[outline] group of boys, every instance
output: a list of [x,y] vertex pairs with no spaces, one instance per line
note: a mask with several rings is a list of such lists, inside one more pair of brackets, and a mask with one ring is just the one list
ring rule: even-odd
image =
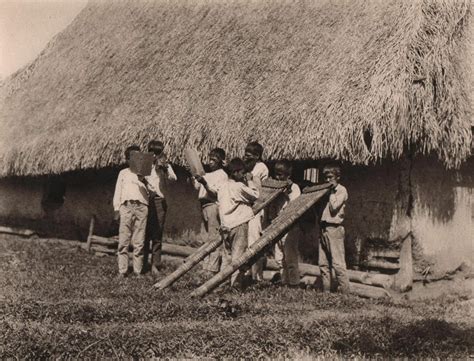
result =
[[[299,186],[291,181],[292,166],[288,160],[277,160],[274,165],[274,179],[281,181],[287,181],[289,185],[284,193],[264,210],[254,215],[252,206],[262,193],[262,181],[269,177],[269,169],[262,160],[263,146],[256,142],[251,142],[246,146],[243,158],[235,158],[226,164],[226,152],[220,148],[212,149],[208,156],[208,172],[201,176],[195,175],[191,177],[201,205],[203,219],[209,242],[221,238],[223,245],[204,259],[203,268],[209,272],[216,273],[244,253],[246,249],[260,238],[264,224],[268,224],[291,202],[300,196],[301,192]],[[160,261],[161,242],[166,211],[165,190],[168,181],[175,181],[177,178],[170,164],[166,162],[163,143],[159,141],[151,141],[148,146],[148,151],[154,154],[154,164],[151,175],[145,177],[132,173],[128,167],[119,173],[114,196],[114,209],[120,217],[118,258],[119,276],[126,277],[128,267],[128,247],[131,241],[133,247],[133,269],[136,274],[140,274],[150,268],[153,274],[157,274]],[[323,174],[332,186],[328,201],[320,218],[321,237],[319,251],[319,263],[324,290],[331,289],[332,269],[334,269],[340,292],[349,292],[349,282],[346,269],[344,247],[344,208],[348,197],[346,188],[339,184],[340,172],[338,165],[324,167]],[[280,269],[281,282],[291,287],[299,286],[300,279],[298,264],[298,242],[299,234],[296,227],[292,227],[277,243],[274,250],[274,257]],[[256,282],[263,280],[263,271],[264,259],[262,256],[247,273]],[[242,287],[245,271],[237,271],[231,277],[230,284],[238,288]],[[130,151],[139,150],[138,146],[130,146],[125,152],[126,160],[130,160]],[[151,250],[151,260],[147,264],[148,254]]]

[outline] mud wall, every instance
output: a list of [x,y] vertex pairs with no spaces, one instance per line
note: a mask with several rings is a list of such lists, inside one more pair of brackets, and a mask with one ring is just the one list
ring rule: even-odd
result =
[[[412,160],[408,159],[367,167],[343,166],[342,184],[348,188],[349,196],[346,211],[346,248],[347,260],[350,265],[357,264],[361,248],[368,242],[398,242],[409,234],[413,237],[415,247],[414,251],[416,258],[446,269],[457,266],[462,260],[472,264],[474,224],[474,160],[470,159],[460,170],[447,170],[435,160],[422,158]],[[112,199],[118,169],[105,169],[98,171],[63,174],[59,180],[65,184],[63,204],[45,205],[45,195],[48,191],[47,185],[59,179],[53,177],[0,179],[0,224],[27,227],[39,230],[43,235],[85,240],[91,216],[97,215],[96,233],[107,236],[117,234],[117,225],[113,223]],[[169,185],[168,199],[168,215],[165,227],[165,238],[175,241],[190,241],[203,242],[204,236],[199,205],[196,193],[187,181],[183,169],[177,168],[179,181]],[[318,231],[314,218],[309,214],[301,225],[302,229],[300,247],[303,260],[317,262]],[[317,163],[311,165],[299,163],[295,166],[295,182],[301,182],[303,169],[308,166],[322,166]]]
[[[0,180],[0,224],[34,229],[46,236],[85,240],[87,236],[91,216],[96,215],[96,234],[107,236],[117,234],[118,230],[117,225],[113,221],[113,211],[112,200],[118,169],[105,169],[103,170],[64,174],[59,177],[13,178]],[[179,182],[169,184],[168,205],[168,215],[165,227],[165,237],[181,239],[201,239],[201,219],[200,208],[194,189],[185,179],[183,172],[178,168]],[[65,190],[62,204],[49,204],[44,200],[52,180],[54,185],[61,181],[65,185]]]

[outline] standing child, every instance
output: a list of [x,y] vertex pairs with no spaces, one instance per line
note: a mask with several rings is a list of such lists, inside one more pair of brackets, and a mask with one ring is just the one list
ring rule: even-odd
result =
[[[208,237],[208,242],[214,241],[220,237],[219,231],[220,227],[220,223],[218,211],[217,197],[217,193],[221,185],[228,181],[228,175],[223,169],[226,154],[224,150],[220,148],[215,148],[210,151],[209,156],[209,162],[208,166],[210,171],[203,176],[195,176],[194,186],[198,192],[198,196],[202,209],[202,214]],[[203,263],[203,269],[215,273],[219,272],[221,260],[221,256],[222,250],[219,248],[207,256]]]
[[[279,267],[282,284],[292,287],[298,286],[300,281],[299,269],[298,265],[299,259],[298,245],[299,229],[296,224],[276,243],[274,255],[275,260]],[[270,205],[267,213],[269,221],[273,220],[288,204],[300,196],[301,192],[299,186],[292,182],[291,185],[286,192],[281,195]],[[287,160],[278,160],[274,167],[275,179],[281,181],[289,181],[292,171],[291,163]]]
[[[257,142],[249,142],[245,149],[244,160],[247,168],[251,173],[255,182],[260,189],[262,181],[268,177],[269,171],[266,165],[262,162],[263,146]],[[260,238],[262,231],[262,224],[264,212],[262,210],[252,218],[248,226],[249,230],[248,243],[250,247],[253,244]],[[252,278],[256,281],[263,281],[263,271],[265,258],[261,257],[252,267]]]
[[331,290],[332,267],[335,270],[336,280],[339,285],[340,292],[345,293],[349,292],[349,281],[346,268],[344,242],[345,232],[343,225],[345,205],[348,198],[348,193],[345,187],[339,184],[341,170],[338,165],[328,165],[323,168],[323,173],[327,181],[333,185],[328,202],[323,211],[320,224],[321,232],[319,251],[319,263],[323,285],[323,289],[327,291]]
[[176,181],[177,177],[171,165],[167,161],[164,152],[164,144],[158,140],[151,140],[148,145],[148,152],[154,153],[154,165],[150,175],[146,177],[146,181],[149,192],[149,209],[147,225],[145,250],[144,253],[145,262],[148,262],[149,253],[151,252],[150,266],[153,275],[159,275],[158,269],[161,262],[161,258],[162,240],[167,209],[166,197],[168,181]]
[[[221,223],[221,231],[223,239],[222,266],[223,268],[241,256],[245,251],[248,245],[248,222],[254,217],[252,205],[259,196],[259,191],[257,187],[251,179],[251,175],[246,175],[245,164],[240,158],[234,158],[228,165],[229,180],[222,185],[218,192],[218,206]],[[241,287],[242,276],[242,272],[238,271],[231,276],[231,286]]]
[[[142,273],[143,267],[143,259],[145,232],[148,210],[148,193],[143,176],[139,176],[132,172],[128,167],[119,172],[113,199],[113,205],[115,213],[115,219],[120,218],[118,254],[118,260],[119,276],[126,277],[128,270],[128,248],[131,242],[133,247],[133,267],[134,273],[138,274]],[[141,151],[138,146],[134,145],[129,147],[125,151],[125,157],[128,164],[130,158],[131,151]]]

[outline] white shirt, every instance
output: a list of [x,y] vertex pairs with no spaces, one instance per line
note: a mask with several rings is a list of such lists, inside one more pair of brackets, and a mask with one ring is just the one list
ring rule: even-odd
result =
[[320,220],[329,223],[338,224],[342,224],[343,220],[344,220],[345,204],[348,199],[348,193],[345,187],[340,184],[338,184],[331,192],[328,203],[324,209]]
[[247,222],[254,217],[254,214],[251,206],[255,200],[259,197],[259,191],[256,185],[251,181],[249,181],[247,186],[241,182],[237,182],[231,179],[229,179],[226,183],[222,184],[218,192],[218,206],[221,225],[230,229],[234,228],[242,224]]
[[128,168],[127,168],[120,171],[118,176],[113,199],[113,206],[115,211],[118,211],[120,207],[125,201],[132,200],[138,201],[144,205],[148,205],[148,192],[146,187],[143,183],[139,181],[138,176],[134,173]]
[[267,166],[262,162],[257,162],[251,172],[254,177],[254,179],[256,178],[260,180],[260,182],[269,177],[269,170]]
[[[219,169],[212,172],[206,173],[203,177],[206,181],[209,188],[217,193],[222,185],[228,181],[228,175],[223,169]],[[198,189],[198,199],[203,200],[207,200],[211,202],[216,202],[217,198],[212,194],[210,194],[202,184],[194,180],[194,186],[197,191]]]
[[148,189],[156,193],[160,198],[165,198],[166,188],[167,181],[176,181],[177,177],[173,169],[169,163],[166,167],[167,167],[167,171],[160,169],[157,170],[153,167],[150,175],[145,177],[148,183]]

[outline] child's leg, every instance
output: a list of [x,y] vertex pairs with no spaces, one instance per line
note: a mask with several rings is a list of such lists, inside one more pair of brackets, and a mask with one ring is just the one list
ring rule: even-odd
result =
[[119,273],[126,274],[128,270],[128,248],[130,244],[132,232],[132,228],[133,214],[131,210],[128,205],[121,205],[119,210],[120,214],[119,236],[118,253],[118,265]]
[[332,227],[326,227],[326,231],[327,237],[330,243],[331,254],[332,260],[332,265],[335,271],[337,282],[339,285],[339,290],[344,293],[346,293],[350,291],[346,264],[345,259],[345,252],[344,243],[345,231],[343,226],[339,226],[335,227],[331,226]]
[[323,290],[326,291],[330,291],[331,287],[331,270],[330,266],[331,260],[331,255],[325,227],[321,227],[321,234],[319,242],[319,264],[321,275]]
[[279,272],[283,270],[284,254],[284,245],[287,234],[286,234],[275,244],[274,249],[274,258],[279,268]]
[[[250,246],[256,242],[260,238],[262,230],[262,212],[254,216],[248,223],[248,246]],[[256,261],[252,267],[252,278],[255,280],[263,280],[263,268],[265,259],[266,258],[262,257]]]
[[[219,231],[220,225],[218,214],[218,209],[217,204],[213,204],[207,205],[202,209],[204,221],[205,221],[207,230],[207,242],[211,242],[214,241],[220,237]],[[206,257],[203,263],[203,269],[212,272],[219,272],[221,260],[221,252],[219,248],[213,252]]]
[[299,285],[300,280],[299,267],[299,256],[298,245],[299,233],[296,228],[292,228],[286,236],[284,240],[283,247],[283,268],[282,283],[287,284],[291,286],[295,286]]
[[167,207],[166,202],[164,198],[155,198],[154,203],[155,214],[156,220],[156,225],[155,234],[152,240],[151,260],[151,264],[152,268],[158,268],[161,263],[161,259],[162,241],[164,229],[164,224],[166,219],[166,215]]
[[140,204],[133,205],[133,211],[134,221],[132,233],[133,257],[133,268],[135,273],[138,274],[142,273],[143,269],[143,261],[144,245],[146,224],[148,212],[148,206]]
[[221,235],[223,242],[221,249],[221,256],[222,262],[221,266],[223,270],[226,267],[231,264],[232,258],[232,245],[230,235],[230,233],[226,232],[227,233],[222,233]]
[[[232,262],[236,261],[246,250],[248,246],[248,222],[241,225],[232,229],[229,237],[231,241],[232,245],[232,257],[231,255]],[[242,282],[243,272],[237,270],[231,277],[231,285],[237,287],[242,287]]]

